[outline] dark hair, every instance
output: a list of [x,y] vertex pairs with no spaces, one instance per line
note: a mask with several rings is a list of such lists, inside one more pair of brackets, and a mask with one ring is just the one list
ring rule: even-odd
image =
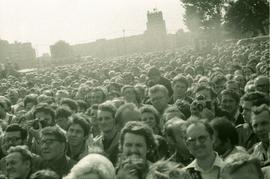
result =
[[34,173],[30,176],[30,179],[60,179],[60,176],[55,172],[51,170],[40,170]]
[[64,98],[62,99],[61,99],[60,103],[61,105],[65,104],[71,108],[71,110],[75,111],[75,113],[76,113],[78,109],[78,105],[76,101],[72,99],[68,98]]
[[[115,119],[116,123],[120,128],[123,127],[124,124],[123,124],[125,121],[126,120],[122,118],[122,114],[124,110],[125,111],[127,109],[131,111],[138,112],[139,114],[139,111],[136,106],[135,104],[131,103],[127,103],[123,105],[118,108],[115,115]],[[138,119],[139,121],[142,119]]]
[[157,146],[154,136],[154,134],[152,130],[149,126],[144,123],[140,121],[130,121],[128,122],[127,122],[121,131],[120,138],[120,148],[124,147],[123,146],[125,136],[127,133],[131,133],[137,135],[143,136],[145,138],[146,144],[148,149],[155,149]]
[[226,89],[221,92],[221,96],[225,96],[226,95],[231,96],[234,100],[235,98],[235,100],[238,104],[240,101],[240,95],[236,92],[232,90]]
[[238,134],[236,129],[232,123],[228,120],[223,118],[214,118],[210,123],[211,127],[216,131],[217,131],[218,137],[223,143],[228,142],[226,141],[230,140],[231,144],[235,146],[236,145],[238,144]]
[[78,114],[74,114],[76,115],[72,115],[69,119],[68,121],[67,130],[68,130],[72,124],[76,124],[80,125],[84,132],[84,136],[88,136],[90,131],[90,125],[84,117]]
[[256,91],[254,92],[250,92],[246,93],[242,96],[241,101],[248,101],[252,103],[252,106],[259,106],[263,104],[269,105],[270,103],[270,102],[269,95],[268,97],[265,93],[257,91]]
[[28,105],[26,104],[29,103],[34,103],[32,104],[37,105],[38,101],[37,103],[37,95],[32,94],[28,94],[30,95],[25,96],[23,100],[24,106]]
[[190,120],[187,125],[187,129],[186,127],[187,130],[191,125],[195,125],[202,124],[205,128],[207,132],[208,132],[211,137],[212,137],[214,133],[213,129],[208,122],[201,120]]
[[116,108],[112,103],[106,102],[104,103],[103,103],[98,106],[98,110],[102,111],[106,111],[111,113],[114,119],[115,117],[117,108],[116,110]]
[[68,108],[63,106],[59,106],[58,108],[57,106],[56,113],[56,118],[58,118],[62,117],[67,118],[71,116],[72,115],[72,111]]
[[39,103],[36,107],[33,114],[34,118],[36,118],[36,114],[40,112],[43,112],[47,114],[50,114],[52,118],[54,124],[55,122],[55,112],[51,106],[46,103]]
[[178,75],[174,77],[172,81],[172,86],[174,86],[176,82],[180,82],[185,84],[187,89],[189,85],[189,84],[187,79],[182,75]]
[[6,129],[5,128],[5,132],[15,132],[19,131],[21,135],[21,139],[24,140],[27,138],[27,131],[24,129],[18,124],[15,123],[13,124],[8,125]]
[[14,146],[10,147],[8,151],[7,152],[8,154],[15,153],[16,153],[16,152],[21,154],[23,160],[26,161],[30,161],[30,167],[32,163],[32,157],[33,157],[31,152],[30,151],[27,146],[23,145],[18,145],[20,146]]
[[154,114],[155,120],[158,126],[159,126],[160,121],[160,117],[159,112],[155,109],[157,108],[155,108],[151,105],[145,105],[143,106],[139,109],[139,110],[141,114],[146,113],[150,113]]
[[43,135],[47,136],[45,135],[51,135],[55,136],[58,141],[61,142],[66,143],[67,139],[66,141],[66,136],[65,134],[59,127],[55,126],[51,126],[43,128],[40,132],[41,136]]
[[195,93],[198,93],[199,91],[206,90],[210,91],[211,97],[211,99],[215,99],[217,96],[217,95],[214,90],[210,87],[205,85],[201,85],[197,86],[197,88],[195,89]]
[[78,100],[76,101],[79,107],[85,110],[86,110],[88,106],[86,102],[83,100]]

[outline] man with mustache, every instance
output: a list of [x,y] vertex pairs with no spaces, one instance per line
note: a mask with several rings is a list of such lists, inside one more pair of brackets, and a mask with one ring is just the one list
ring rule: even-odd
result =
[[195,160],[192,162],[186,167],[185,168],[190,175],[193,179],[218,179],[220,176],[223,166],[224,168],[224,163],[223,161],[214,150],[213,147],[214,141],[213,136],[214,132],[210,125],[207,123],[200,120],[195,120],[197,121],[191,121],[187,127],[186,130],[186,143],[187,147],[192,155],[195,157]]
[[135,179],[140,178],[144,178],[148,171],[148,167],[150,162],[147,161],[147,154],[156,147],[153,131],[145,123],[138,121],[129,121],[124,127],[121,132],[120,137],[120,150],[122,151],[122,155],[119,162],[121,166],[118,166],[117,178],[120,179],[130,178]]

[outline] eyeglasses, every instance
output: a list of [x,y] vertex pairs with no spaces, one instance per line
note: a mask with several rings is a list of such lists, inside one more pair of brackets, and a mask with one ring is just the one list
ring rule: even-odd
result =
[[59,143],[59,140],[55,139],[44,139],[40,141],[41,146],[42,145],[46,144],[47,145],[51,145],[55,142],[58,141]]
[[205,143],[209,136],[205,135],[202,135],[196,138],[187,138],[186,140],[186,144],[189,145],[195,145],[197,140],[200,141],[198,142],[202,144]]

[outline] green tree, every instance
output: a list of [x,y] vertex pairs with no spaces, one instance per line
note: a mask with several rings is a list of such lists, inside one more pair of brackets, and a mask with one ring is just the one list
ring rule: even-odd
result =
[[236,37],[250,36],[256,36],[260,34],[260,33],[265,35],[269,33],[269,2],[266,0],[238,0],[236,1],[232,1],[228,3],[228,7],[227,7],[225,16],[224,17],[224,26],[225,30],[229,32],[232,35]]

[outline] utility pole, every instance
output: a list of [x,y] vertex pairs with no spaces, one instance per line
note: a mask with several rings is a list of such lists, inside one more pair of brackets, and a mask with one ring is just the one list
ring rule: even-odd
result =
[[125,33],[125,29],[122,30],[123,34],[123,38],[124,50],[124,54],[126,54],[127,53],[126,48],[126,42]]

